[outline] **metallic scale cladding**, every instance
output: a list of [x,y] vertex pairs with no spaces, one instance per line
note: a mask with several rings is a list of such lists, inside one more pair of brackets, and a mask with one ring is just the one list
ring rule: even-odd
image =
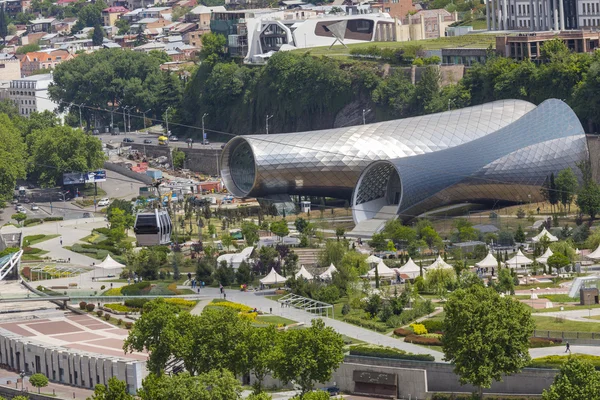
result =
[[227,189],[237,197],[261,197],[280,194],[326,196],[349,199],[361,173],[373,161],[397,159],[431,153],[461,145],[493,133],[511,124],[535,108],[533,104],[518,100],[503,100],[482,105],[424,116],[370,124],[315,131],[284,134],[239,136],[233,139],[225,146],[221,158],[221,172]]
[[375,161],[362,172],[352,198],[353,214],[356,224],[376,217],[382,209],[394,215],[382,219],[391,219],[397,214],[403,219],[409,219],[431,209],[452,203],[467,201],[489,201],[524,202],[541,200],[540,189],[548,175],[569,167],[578,172],[576,162],[589,158],[584,130],[575,114],[563,101],[552,99],[544,102],[518,120],[482,137],[452,148],[408,158]]

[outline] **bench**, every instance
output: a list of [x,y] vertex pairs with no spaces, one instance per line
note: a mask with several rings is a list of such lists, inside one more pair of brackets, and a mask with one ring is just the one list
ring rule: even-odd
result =
[[78,286],[78,284],[76,283],[69,283],[69,288],[73,288],[73,287],[77,288]]
[[56,289],[69,289],[69,287],[67,286],[52,286],[49,288],[53,290]]

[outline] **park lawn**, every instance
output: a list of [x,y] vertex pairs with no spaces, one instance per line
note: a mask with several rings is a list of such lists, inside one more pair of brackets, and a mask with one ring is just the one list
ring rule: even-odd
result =
[[443,37],[435,39],[427,39],[414,41],[398,42],[375,42],[348,44],[348,48],[341,45],[333,46],[330,50],[328,46],[294,50],[293,52],[302,54],[309,53],[315,56],[348,57],[350,50],[354,48],[366,48],[374,46],[385,48],[401,49],[405,47],[416,46],[422,46],[424,50],[438,50],[444,48],[452,48],[456,47],[467,48],[486,48],[490,47],[495,48],[495,35],[483,34],[470,34],[456,37]]
[[[591,305],[587,305],[585,306],[577,305],[567,305],[554,307],[550,308],[540,309],[536,309],[532,310],[532,314],[533,313],[541,314],[549,312],[566,311],[586,309],[586,310],[592,308],[600,308],[600,304],[595,304]],[[523,303],[526,304],[527,306],[527,303]]]
[[25,236],[23,240],[24,246],[32,246],[39,243],[55,238],[61,236],[58,234],[46,235],[40,234],[39,235],[35,235]]
[[580,301],[579,298],[574,298],[570,297],[566,294],[557,294],[553,295],[540,295],[539,297],[548,299],[549,300],[554,303],[577,303]]
[[575,321],[569,320],[561,320],[554,317],[548,317],[533,315],[536,330],[566,331],[571,332],[600,332],[600,323]]
[[265,296],[265,298],[275,301],[277,301],[281,298],[285,296],[286,295],[280,294],[282,295],[275,295]]
[[259,322],[277,325],[288,325],[295,324],[298,322],[284,317],[279,316],[267,315],[260,315],[256,317],[256,321]]
[[595,367],[598,368],[600,367],[600,356],[595,356],[586,354],[572,353],[574,354],[562,355],[552,355],[533,359],[528,367],[539,368],[560,368],[567,360],[571,358],[589,362]]

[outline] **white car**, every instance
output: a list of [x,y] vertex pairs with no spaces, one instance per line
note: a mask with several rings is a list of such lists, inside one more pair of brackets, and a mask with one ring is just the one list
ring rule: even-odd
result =
[[110,200],[107,198],[102,198],[102,199],[98,201],[97,205],[101,207],[105,207],[109,205],[110,204]]
[[37,204],[32,204],[31,206],[31,210],[34,211],[39,211],[39,206],[35,205]]
[[19,213],[26,214],[26,211],[24,207],[20,206],[18,207],[17,208],[17,212]]

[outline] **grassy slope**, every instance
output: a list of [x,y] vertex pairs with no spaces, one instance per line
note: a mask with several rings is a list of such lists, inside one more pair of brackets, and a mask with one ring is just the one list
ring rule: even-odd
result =
[[576,332],[600,332],[600,323],[588,322],[583,322],[568,320],[560,321],[553,317],[547,317],[534,315],[533,317],[536,325],[536,329],[541,330],[561,331]]

